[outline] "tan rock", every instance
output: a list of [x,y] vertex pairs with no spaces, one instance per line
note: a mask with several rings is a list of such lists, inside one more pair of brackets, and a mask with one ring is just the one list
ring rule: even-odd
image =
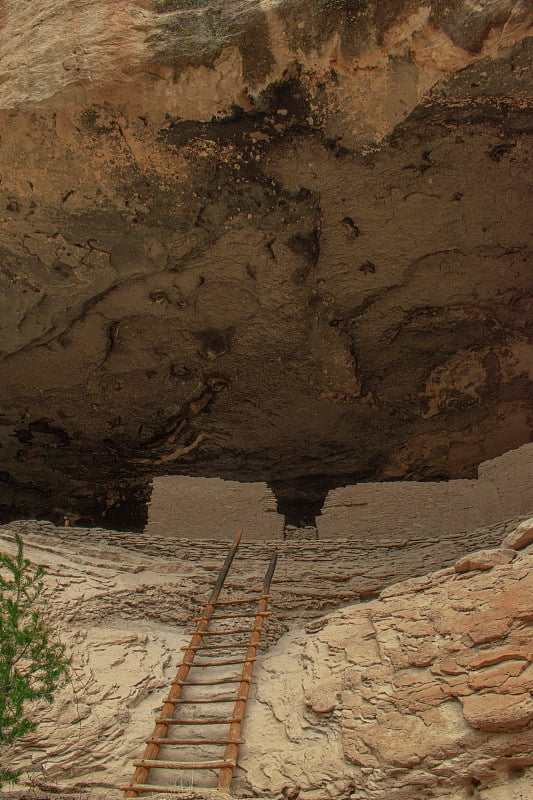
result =
[[[254,794],[277,799],[298,790],[300,800],[330,800],[352,796],[367,800],[414,800],[421,788],[435,797],[461,799],[460,792],[473,779],[508,787],[507,768],[528,758],[533,749],[531,694],[533,690],[531,599],[533,595],[533,553],[526,551],[519,557],[492,570],[426,575],[407,592],[391,590],[385,598],[332,611],[306,634],[302,624],[309,609],[302,581],[311,575],[306,542],[300,555],[294,541],[273,585],[275,616],[282,612],[285,625],[291,617],[296,628],[281,638],[276,618],[269,618],[267,632],[273,645],[257,662],[247,712],[235,788],[242,797]],[[46,770],[49,777],[67,787],[82,780],[94,786],[120,783],[131,778],[131,759],[142,753],[142,740],[147,736],[190,620],[199,609],[190,599],[206,596],[221,555],[218,543],[150,540],[151,555],[143,551],[136,536],[116,533],[112,549],[97,531],[90,538],[64,530],[60,541],[51,528],[45,537],[27,535],[28,556],[48,564],[55,577],[48,589],[50,606],[60,621],[62,635],[71,642],[83,691],[76,706],[66,687],[52,708],[40,710],[40,728],[16,754],[16,765],[32,770]],[[250,571],[264,567],[264,545],[245,545],[245,558],[228,580],[232,592],[244,590]],[[0,540],[2,547],[13,547],[13,540],[5,530]],[[284,607],[293,586],[297,600]],[[144,570],[136,572],[141,552]],[[205,795],[192,787],[191,794],[199,798]],[[319,569],[331,570],[328,559]],[[77,736],[68,736],[74,723]]]
[[510,677],[517,677],[523,672],[527,665],[527,661],[523,660],[511,660],[499,663],[471,673],[468,680],[468,685],[475,691],[493,688],[501,688]]
[[466,669],[463,665],[459,663],[457,659],[450,658],[435,662],[430,670],[435,673],[440,673],[446,675],[466,674]]
[[310,692],[306,700],[306,705],[313,711],[318,714],[323,714],[332,712],[339,704],[340,686],[338,681],[331,680],[325,681],[318,687]]
[[481,571],[490,569],[497,565],[509,563],[515,556],[515,551],[510,548],[502,549],[481,550],[463,557],[455,563],[455,572],[462,573],[479,570]]
[[515,645],[508,645],[500,647],[496,647],[486,650],[465,654],[459,657],[464,666],[474,669],[478,669],[489,666],[504,661],[516,659],[520,660],[522,659],[531,661],[533,658],[533,651],[526,647],[517,644]]
[[497,640],[502,639],[508,634],[509,628],[509,622],[505,619],[491,619],[487,617],[480,617],[471,628],[466,631],[465,642],[469,641],[476,645],[480,645]]
[[501,731],[512,730],[526,726],[533,718],[533,700],[530,694],[512,695],[502,695],[494,693],[472,695],[461,699],[465,719],[472,727],[485,731]]
[[508,694],[520,694],[526,692],[533,694],[533,665],[531,663],[516,676],[509,675],[502,686],[502,691]]
[[516,530],[507,535],[502,542],[502,548],[510,548],[516,550],[522,549],[533,543],[533,517],[521,523],[516,529]]
[[[376,722],[367,726],[362,738],[373,754],[377,756],[381,766],[385,762],[393,768],[397,766],[410,769],[429,757],[434,757],[439,753],[444,753],[449,747],[453,750],[456,734],[445,706],[426,712],[425,719],[417,715],[407,715],[394,711],[389,711],[380,715]],[[346,748],[345,753],[350,757],[351,748]]]

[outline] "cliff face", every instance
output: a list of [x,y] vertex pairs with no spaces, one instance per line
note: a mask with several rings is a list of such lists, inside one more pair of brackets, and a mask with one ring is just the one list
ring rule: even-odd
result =
[[270,481],[284,498],[324,496],[330,487],[369,479],[473,477],[477,464],[531,439],[531,266],[528,262],[527,211],[530,117],[527,80],[531,54],[529,3],[507,0],[485,3],[402,0],[264,0],[182,0],[38,0],[29,5],[7,0],[0,17],[0,174],[2,317],[0,378],[3,515],[74,515],[124,526],[142,525],[148,480],[155,474],[182,473]]
[[[353,603],[317,619],[319,606],[310,604],[304,586],[310,581],[336,595],[319,571],[335,573],[335,566],[308,564],[293,551],[283,551],[273,586],[272,616],[267,627],[269,649],[262,653],[256,666],[233,791],[236,796],[300,800],[420,800],[432,797],[453,800],[525,800],[531,796],[533,752],[533,636],[531,599],[533,592],[533,519],[508,527],[500,546],[467,554],[447,569],[387,586],[376,600],[356,604],[337,587],[336,603]],[[45,524],[27,522],[15,526],[25,531],[26,554],[34,562],[47,564],[48,610],[73,654],[72,683],[59,693],[53,706],[34,710],[40,726],[11,757],[24,771],[24,781],[96,800],[101,790],[106,800],[118,799],[112,788],[131,777],[131,762],[140,755],[179,658],[179,648],[188,641],[187,632],[213,582],[213,573],[223,560],[215,542],[167,544],[167,552],[157,543],[151,549],[126,534],[74,536]],[[266,554],[257,543],[238,556],[227,587],[240,597],[264,569]],[[0,530],[2,552],[14,549],[13,530]],[[337,561],[349,558],[345,544],[337,542]],[[205,797],[200,788],[182,794],[190,800]],[[173,545],[187,556],[182,560],[171,557]]]
[[[482,798],[486,789],[500,783],[503,798],[526,797],[531,790],[531,776],[525,778],[526,789],[513,783],[533,761],[531,753],[533,742],[532,597],[531,548],[518,556],[513,549],[533,540],[533,525],[531,519],[504,540],[501,548],[479,551],[459,560],[454,567],[384,589],[378,600],[345,609],[307,626],[305,634],[288,635],[262,663],[258,677],[257,706],[252,709],[246,732],[249,760],[242,764],[252,787],[289,788],[301,799],[352,798],[371,800],[422,800],[429,797]],[[283,731],[286,738],[279,747],[274,743]]]

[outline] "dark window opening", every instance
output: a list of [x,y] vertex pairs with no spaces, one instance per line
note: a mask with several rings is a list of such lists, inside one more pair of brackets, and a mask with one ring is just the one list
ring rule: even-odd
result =
[[292,525],[299,528],[307,526],[316,526],[316,516],[320,514],[322,507],[322,500],[311,501],[308,499],[298,500],[300,499],[278,499],[278,512],[285,516],[285,525]]

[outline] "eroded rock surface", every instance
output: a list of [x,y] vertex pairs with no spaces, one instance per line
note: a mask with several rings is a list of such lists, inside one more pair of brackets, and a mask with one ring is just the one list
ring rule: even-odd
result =
[[532,763],[533,729],[533,636],[531,604],[533,593],[530,549],[501,565],[495,557],[493,569],[457,575],[451,568],[389,587],[377,600],[336,613],[307,629],[308,634],[287,635],[260,665],[256,698],[247,723],[244,768],[249,786],[298,792],[298,798],[350,797],[367,800],[410,800],[432,797],[484,797],[483,789],[503,782],[502,797],[513,797],[513,779]]
[[[453,566],[387,587],[376,600],[343,608],[300,627],[307,601],[302,601],[289,631],[281,637],[279,593],[283,583],[283,571],[274,582],[274,616],[267,639],[273,646],[258,659],[234,790],[237,796],[314,800],[421,800],[436,796],[452,800],[524,800],[533,786],[528,768],[533,762],[533,687],[532,548],[524,543],[523,533],[533,525],[531,520],[520,525],[512,547],[509,540],[517,525],[509,525],[504,548],[492,547],[494,566],[487,568],[487,556],[471,555],[472,571],[457,573]],[[30,533],[26,522],[27,555],[49,567],[48,589],[50,610],[74,656],[73,683],[61,692],[53,707],[37,711],[41,726],[14,755],[14,763],[30,771],[26,779],[66,789],[84,788],[114,799],[113,786],[131,778],[131,761],[139,755],[175,666],[177,649],[187,640],[186,630],[209,589],[215,564],[170,558],[102,544],[88,537],[76,543],[58,539],[52,530]],[[13,548],[13,534],[5,527],[0,536],[2,551]],[[294,581],[305,572],[296,560],[288,566]],[[252,567],[249,549],[242,563]],[[343,558],[343,544],[337,543],[339,560]],[[193,798],[200,800],[205,794],[198,788]],[[238,579],[228,589],[239,592]],[[501,551],[507,563],[497,563]]]
[[[343,605],[375,597],[387,586],[444,567],[451,567],[478,547],[493,552],[504,536],[515,530],[520,519],[512,521],[474,530],[434,536],[410,532],[369,538],[365,533],[354,533],[352,538],[341,537],[328,539],[291,538],[256,542],[246,531],[226,583],[227,589],[239,596],[252,596],[254,581],[261,581],[273,549],[280,553],[271,602],[276,615],[269,623],[269,642],[273,642],[289,628],[323,615]],[[209,587],[213,585],[227,552],[228,542],[218,537],[213,540],[181,538],[176,530],[173,536],[151,533],[135,534],[102,529],[58,528],[49,522],[17,521],[0,530],[19,533],[41,547],[53,546],[75,558],[78,553],[107,558],[112,565],[135,556],[143,563],[163,564],[175,577],[171,598],[164,600],[164,592],[155,587],[146,586],[132,597],[122,596],[128,604],[121,603],[120,612],[138,620],[148,613],[161,622],[191,620],[200,610],[200,597],[206,598]],[[189,584],[179,581],[183,564],[202,577],[192,593]],[[90,602],[86,611],[84,601],[76,611],[89,619],[93,608]],[[110,597],[100,602],[111,612],[117,603]]]
[[277,482],[277,491],[295,495],[309,484],[319,494],[345,483],[392,478],[474,477],[477,464],[531,439],[531,265],[528,261],[528,216],[530,7],[519,0],[484,3],[407,0],[263,0],[174,0],[36,0],[30,4],[7,0],[0,19],[0,66],[1,384],[2,503],[4,519],[27,515],[60,519],[63,514],[116,527],[143,527],[148,480],[155,474],[180,473]]

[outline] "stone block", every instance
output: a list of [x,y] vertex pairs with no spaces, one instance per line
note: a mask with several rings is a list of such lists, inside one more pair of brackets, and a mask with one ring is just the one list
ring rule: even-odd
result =
[[460,699],[463,707],[463,714],[466,721],[470,726],[482,731],[500,731],[513,730],[526,726],[533,718],[533,700],[529,694],[511,695],[492,693],[470,695]]

